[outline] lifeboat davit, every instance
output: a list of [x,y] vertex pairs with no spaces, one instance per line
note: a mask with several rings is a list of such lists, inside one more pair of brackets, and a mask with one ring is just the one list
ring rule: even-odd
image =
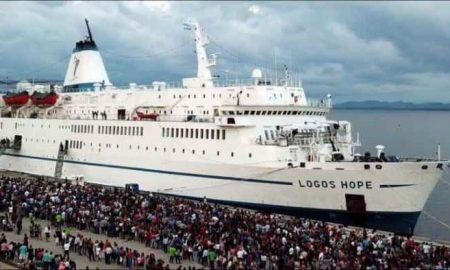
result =
[[32,95],[31,98],[33,105],[40,106],[44,106],[44,107],[56,105],[55,104],[58,98],[58,95],[53,91],[52,91],[48,93],[40,93],[35,91]]
[[136,113],[138,117],[138,118],[143,119],[151,120],[155,121],[157,119],[158,115],[159,114],[153,113],[145,113],[137,111],[136,112]]
[[23,91],[19,93],[9,93],[5,95],[2,97],[6,105],[11,106],[22,106],[26,104],[29,100],[30,97],[27,91]]

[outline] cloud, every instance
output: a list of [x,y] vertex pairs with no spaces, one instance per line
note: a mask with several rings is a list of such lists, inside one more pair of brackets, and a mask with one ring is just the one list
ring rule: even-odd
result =
[[6,77],[19,79],[30,78],[63,79],[68,59],[75,42],[86,36],[84,17],[88,18],[96,41],[101,51],[112,82],[118,85],[131,82],[150,83],[154,80],[178,81],[185,77],[195,76],[196,70],[195,56],[192,33],[182,29],[183,21],[194,20],[200,22],[212,41],[208,48],[209,53],[221,52],[215,73],[225,77],[225,70],[248,77],[254,67],[260,67],[267,74],[277,68],[280,74],[284,64],[289,66],[293,75],[303,79],[308,96],[320,96],[330,93],[338,100],[374,99],[420,101],[440,100],[450,102],[449,84],[450,60],[450,2],[384,2],[380,3],[358,2],[248,2],[174,2],[159,1],[92,2],[0,2],[0,79]]

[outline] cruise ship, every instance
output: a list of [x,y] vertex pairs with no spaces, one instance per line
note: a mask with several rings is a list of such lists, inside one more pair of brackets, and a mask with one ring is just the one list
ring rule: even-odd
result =
[[332,107],[331,95],[318,100],[307,99],[301,81],[290,77],[288,70],[277,78],[270,78],[259,69],[254,69],[246,80],[241,79],[220,81],[213,76],[212,69],[217,63],[217,55],[208,55],[206,50],[209,40],[197,22],[184,25],[194,35],[197,64],[196,77],[184,78],[178,83],[155,81],[150,86],[131,83],[126,87],[116,87],[111,82],[87,21],[88,37],[76,43],[69,61],[63,85],[50,85],[46,91],[34,91],[32,85],[2,96],[0,125],[0,168],[32,174],[122,187],[128,183],[137,183],[140,189],[156,193],[302,217],[405,234],[413,234],[417,220],[428,198],[447,166],[447,161],[424,159],[404,159],[386,154],[383,146],[379,145],[373,154],[358,154],[356,150],[360,145],[358,136],[354,139],[349,121],[326,119]]

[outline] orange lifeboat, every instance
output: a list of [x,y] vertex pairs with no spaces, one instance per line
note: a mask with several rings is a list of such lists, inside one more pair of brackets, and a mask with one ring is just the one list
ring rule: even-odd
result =
[[156,120],[158,116],[158,114],[154,113],[145,113],[137,111],[136,112],[136,113],[139,119],[147,120],[151,120],[156,121]]
[[47,107],[55,105],[56,102],[58,98],[58,95],[53,91],[52,91],[48,93],[40,93],[35,91],[31,97],[31,100],[34,105],[38,106]]
[[10,106],[14,106],[19,107],[24,105],[28,102],[30,97],[27,91],[22,91],[24,92],[16,93],[11,93],[7,94],[2,97],[6,105]]

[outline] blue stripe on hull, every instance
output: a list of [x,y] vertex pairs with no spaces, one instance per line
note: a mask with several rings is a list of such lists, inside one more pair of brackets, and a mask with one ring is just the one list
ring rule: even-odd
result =
[[[284,206],[252,203],[246,202],[232,201],[216,199],[206,199],[210,202],[239,207],[257,210],[263,212],[276,213],[299,217],[308,218],[341,224],[348,226],[354,226],[380,230],[391,232],[403,235],[412,235],[414,231],[415,226],[420,215],[420,212],[369,212],[358,214],[351,213],[343,210],[307,208]],[[189,199],[198,200],[203,200],[203,198],[171,194],[169,193],[158,193],[161,194]]]

